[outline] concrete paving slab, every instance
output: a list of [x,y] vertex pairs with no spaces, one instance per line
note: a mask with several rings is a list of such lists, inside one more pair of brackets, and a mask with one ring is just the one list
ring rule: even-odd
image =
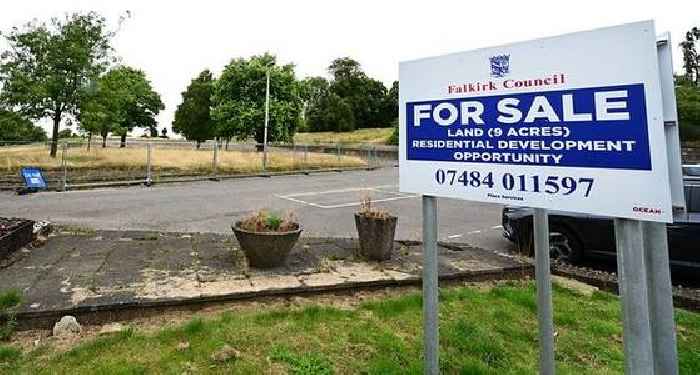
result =
[[[248,267],[245,257],[233,235],[193,233],[94,231],[64,231],[51,237],[44,247],[17,252],[17,257],[0,264],[0,284],[5,288],[19,288],[25,296],[19,317],[42,317],[61,314],[123,309],[244,298],[282,293],[304,293],[344,288],[392,285],[419,282],[421,277],[422,247],[414,243],[396,243],[393,258],[384,262],[368,262],[357,255],[357,240],[345,239],[301,237],[284,266],[263,270]],[[444,278],[465,278],[491,273],[495,275],[515,269],[524,270],[532,266],[487,250],[479,249],[465,244],[448,244],[439,247],[440,276]]]

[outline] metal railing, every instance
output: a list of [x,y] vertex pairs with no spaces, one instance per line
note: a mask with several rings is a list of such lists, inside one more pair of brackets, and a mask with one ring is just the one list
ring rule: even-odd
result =
[[0,141],[0,161],[5,161],[4,165],[0,164],[0,190],[16,189],[23,185],[18,170],[23,166],[38,166],[43,170],[50,189],[60,191],[106,185],[149,185],[153,183],[202,180],[215,180],[246,175],[267,175],[279,173],[301,172],[305,173],[328,170],[373,168],[397,165],[397,153],[395,148],[369,144],[312,144],[274,143],[268,144],[269,157],[267,167],[263,162],[262,146],[254,143],[230,143],[211,141],[201,143],[172,140],[154,140],[128,139],[124,148],[119,139],[108,139],[104,147],[101,139],[93,139],[90,143],[85,139],[60,140],[57,158],[49,158],[50,142]]

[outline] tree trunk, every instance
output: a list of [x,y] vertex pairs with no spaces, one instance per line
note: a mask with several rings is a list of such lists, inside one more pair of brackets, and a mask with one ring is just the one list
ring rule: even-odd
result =
[[121,135],[120,148],[125,148],[126,146],[126,134],[123,134]]
[[225,150],[228,151],[229,144],[230,138],[227,138],[225,144]]
[[57,152],[58,136],[59,128],[61,120],[61,111],[56,111],[53,118],[53,127],[51,145],[50,152],[50,156],[55,159]]
[[196,141],[196,149],[199,150],[201,145],[201,142],[200,141]]
[[90,151],[91,147],[91,143],[92,133],[91,130],[89,133],[88,131],[88,136],[87,151]]
[[106,148],[106,144],[107,134],[102,134],[102,148]]

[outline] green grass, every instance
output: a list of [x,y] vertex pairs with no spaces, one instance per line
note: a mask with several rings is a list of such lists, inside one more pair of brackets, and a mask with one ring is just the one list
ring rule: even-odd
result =
[[[0,372],[43,374],[142,374],[147,373],[256,374],[260,373],[329,374],[363,373],[376,374],[422,374],[422,299],[417,291],[399,297],[368,301],[352,311],[321,305],[313,305],[302,308],[272,308],[267,311],[225,312],[213,318],[196,317],[184,325],[147,334],[132,330],[86,342],[68,352],[56,354],[45,348],[25,353],[6,347],[0,349]],[[537,372],[538,354],[534,286],[530,283],[513,282],[488,289],[457,287],[441,289],[440,334],[441,348],[440,367],[445,374],[531,374]],[[557,371],[561,374],[610,374],[623,372],[622,333],[618,298],[606,293],[597,293],[587,298],[555,286],[554,293]],[[700,374],[700,315],[678,309],[676,316],[681,374]],[[241,351],[240,358],[222,362],[215,362],[210,356],[226,344]],[[177,351],[177,345],[185,340],[190,343],[189,349]]]
[[[21,304],[22,298],[21,292],[17,290],[0,291],[0,341],[9,339],[13,333],[16,324],[15,319],[15,309]],[[2,357],[0,352],[0,359]]]
[[385,144],[394,130],[391,126],[386,128],[370,128],[360,129],[350,132],[314,132],[296,133],[294,139],[295,143],[300,144],[304,144],[345,143],[362,143]]

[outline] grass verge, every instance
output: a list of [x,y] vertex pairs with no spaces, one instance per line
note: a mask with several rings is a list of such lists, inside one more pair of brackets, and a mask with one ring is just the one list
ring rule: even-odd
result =
[[385,144],[392,133],[393,129],[391,126],[387,128],[371,128],[361,129],[349,132],[318,132],[296,133],[294,139],[297,144],[341,143],[362,143]]
[[[0,349],[0,369],[10,373],[57,374],[90,374],[193,373],[214,374],[233,373],[248,374],[271,373],[308,374],[358,373],[381,374],[420,374],[422,346],[421,297],[417,291],[402,296],[364,302],[358,308],[342,309],[321,305],[233,313],[225,312],[212,319],[195,318],[181,326],[166,328],[154,333],[142,333],[132,330],[86,342],[65,353],[52,353],[50,349],[41,347],[25,354],[8,347]],[[441,348],[440,367],[445,374],[529,374],[537,372],[538,357],[535,292],[532,282],[510,282],[490,288],[454,287],[441,289]],[[562,374],[610,374],[623,372],[622,333],[619,302],[616,296],[599,292],[588,298],[555,286],[554,293],[557,371]],[[700,315],[678,310],[676,316],[681,374],[700,374]],[[240,352],[240,356],[223,361],[211,357],[226,344]]]
[[[145,171],[147,161],[145,148],[107,148],[93,147],[89,152],[83,147],[78,148],[70,148],[67,153],[67,165],[71,172],[99,169],[121,171]],[[157,173],[159,171],[206,173],[212,171],[213,150],[171,149],[155,146],[152,156],[152,170]],[[317,168],[355,167],[367,165],[360,158],[348,156],[338,157],[334,155],[318,153],[309,153],[306,158],[300,153],[277,151],[268,153],[268,170],[275,171]],[[0,170],[9,173],[17,173],[21,166],[36,166],[46,170],[61,170],[61,158],[52,159],[45,147],[33,145],[0,148]],[[218,153],[217,173],[240,173],[261,171],[262,165],[262,153],[235,151],[222,151]]]

